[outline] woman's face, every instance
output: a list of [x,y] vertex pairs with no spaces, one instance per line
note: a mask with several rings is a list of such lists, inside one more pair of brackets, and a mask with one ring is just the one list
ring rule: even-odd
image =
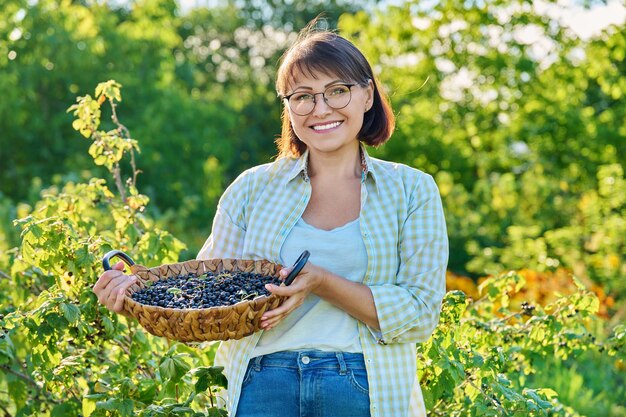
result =
[[[291,85],[292,89],[286,95],[292,95],[288,108],[292,126],[299,139],[306,144],[311,153],[334,153],[356,146],[357,136],[363,125],[364,113],[371,108],[373,101],[373,84],[371,80],[365,88],[357,84],[349,88],[349,93],[345,88],[346,84],[355,84],[349,80],[343,80],[335,76],[319,73],[314,77],[298,74]],[[313,109],[309,114],[303,115],[296,114],[305,112],[297,110],[298,103],[304,103],[312,99],[312,94],[315,102]],[[343,105],[349,96],[350,101],[344,108],[335,108]],[[328,102],[321,98],[324,91]],[[306,104],[301,105],[306,109]]]

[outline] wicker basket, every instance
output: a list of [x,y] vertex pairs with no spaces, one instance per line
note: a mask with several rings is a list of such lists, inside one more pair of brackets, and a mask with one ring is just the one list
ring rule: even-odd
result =
[[131,273],[137,276],[137,282],[127,290],[123,309],[133,317],[151,334],[183,342],[193,342],[238,339],[248,336],[259,330],[261,317],[265,311],[276,308],[284,301],[284,297],[274,295],[258,297],[252,300],[241,301],[233,305],[195,309],[186,309],[166,308],[141,304],[131,298],[132,294],[145,286],[146,282],[193,274],[198,276],[208,272],[220,273],[224,271],[249,272],[259,273],[268,276],[277,276],[282,266],[265,260],[214,259],[201,261],[195,260],[149,268],[135,264],[125,253],[118,251],[110,251],[103,260],[104,269],[110,269],[108,262],[113,256],[120,256],[130,267]]

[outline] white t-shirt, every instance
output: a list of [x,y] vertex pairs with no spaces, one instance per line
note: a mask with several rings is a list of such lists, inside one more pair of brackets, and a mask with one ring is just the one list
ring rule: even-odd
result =
[[[342,310],[310,293],[301,305],[269,331],[264,331],[252,355],[254,357],[279,351],[290,350],[304,350],[313,349],[325,351],[362,352],[357,325],[357,320]],[[340,227],[327,231],[310,225],[300,218],[285,240],[280,253],[281,265],[292,266],[303,251],[307,249],[310,253],[309,262],[326,269],[338,275],[355,282],[362,282],[367,268],[367,254],[360,230],[360,223],[358,218]]]

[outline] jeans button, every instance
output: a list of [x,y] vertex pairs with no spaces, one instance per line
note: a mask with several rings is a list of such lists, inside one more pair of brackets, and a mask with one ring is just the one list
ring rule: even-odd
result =
[[302,363],[304,364],[308,364],[310,362],[310,358],[307,356],[303,356],[301,359]]

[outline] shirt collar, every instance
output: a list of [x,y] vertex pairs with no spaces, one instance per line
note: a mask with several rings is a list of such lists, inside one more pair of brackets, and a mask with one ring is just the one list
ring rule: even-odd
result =
[[[310,181],[308,174],[308,162],[309,150],[308,147],[300,157],[299,157],[290,171],[287,180],[289,181],[293,180],[297,175],[301,175],[302,179],[306,182]],[[360,148],[362,173],[361,180],[362,184],[367,179],[368,175],[373,179],[374,184],[376,184],[376,176],[371,159],[366,150],[364,144],[360,142],[359,147]]]
[[308,147],[304,152],[296,161],[289,173],[287,178],[288,182],[294,179],[298,175],[300,174],[305,182],[308,182],[309,180],[307,173],[307,165],[309,152]]

